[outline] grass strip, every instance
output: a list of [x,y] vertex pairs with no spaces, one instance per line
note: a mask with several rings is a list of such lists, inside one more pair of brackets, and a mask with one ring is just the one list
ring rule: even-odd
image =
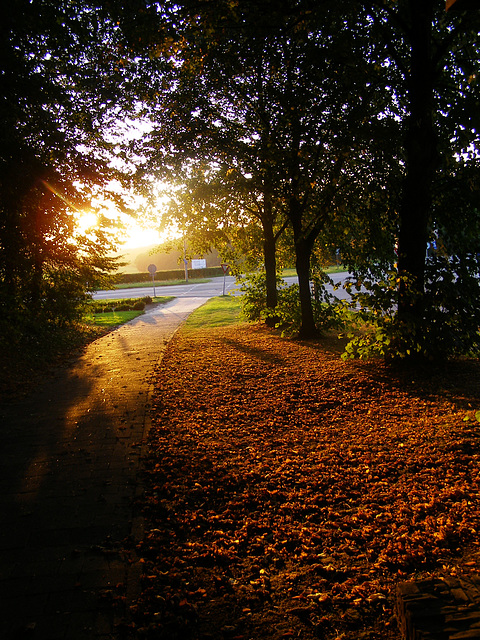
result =
[[85,324],[113,328],[121,325],[131,320],[144,313],[144,311],[135,311],[124,311],[86,314],[85,319]]
[[[90,310],[84,315],[84,323],[89,326],[95,326],[112,329],[125,323],[145,313],[144,309],[130,309],[118,310],[114,307],[131,305],[136,303],[139,299],[125,299],[113,300],[109,299],[107,300],[99,300],[90,302]],[[165,304],[175,298],[172,296],[162,296],[151,299],[154,304]]]
[[212,298],[192,313],[187,319],[182,328],[183,331],[191,332],[208,327],[216,327],[225,326],[241,322],[241,298],[227,295]]

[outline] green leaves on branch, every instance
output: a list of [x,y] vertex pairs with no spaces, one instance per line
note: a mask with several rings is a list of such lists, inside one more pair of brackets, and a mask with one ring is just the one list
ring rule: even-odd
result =
[[[264,272],[255,272],[239,278],[240,290],[243,294],[242,299],[242,314],[248,321],[255,322],[261,321],[281,329],[284,336],[294,336],[298,334],[302,320],[298,284],[289,285],[277,275],[278,302],[276,307],[268,308],[266,300],[266,280]],[[319,271],[312,280],[314,298],[312,302],[316,325],[321,332],[334,328],[343,328],[350,314],[346,305],[327,292],[325,284],[333,284],[327,274]]]
[[[410,306],[415,309],[415,314],[398,314],[396,306],[401,280],[395,271],[387,273],[383,281],[370,282],[365,280],[349,283],[348,287],[352,296],[352,303],[357,307],[356,322],[359,333],[352,335],[343,357],[364,357],[381,356],[391,359],[419,358],[429,360],[435,360],[462,355],[478,355],[480,351],[480,263],[478,255],[446,256],[439,253],[427,259],[425,290],[421,297],[410,284],[406,289],[410,298]],[[408,278],[404,277],[403,281],[408,283]]]

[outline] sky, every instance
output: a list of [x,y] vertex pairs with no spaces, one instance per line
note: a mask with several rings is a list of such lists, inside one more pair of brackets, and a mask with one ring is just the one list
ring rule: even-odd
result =
[[124,236],[120,235],[121,239],[126,239],[122,247],[127,249],[143,247],[162,242],[166,238],[162,238],[161,234],[155,228],[146,228],[132,222],[133,223],[129,223]]

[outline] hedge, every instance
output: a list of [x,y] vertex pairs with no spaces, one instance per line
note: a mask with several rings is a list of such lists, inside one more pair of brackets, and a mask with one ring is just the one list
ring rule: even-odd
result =
[[[223,271],[222,267],[207,267],[209,268],[197,269],[188,269],[188,278],[196,279],[223,276]],[[123,283],[146,282],[152,282],[152,275],[148,272],[143,273],[131,273],[119,274],[116,279],[119,284]],[[155,281],[181,280],[185,279],[185,273],[184,269],[179,269],[177,270],[173,270],[157,271],[155,274]]]

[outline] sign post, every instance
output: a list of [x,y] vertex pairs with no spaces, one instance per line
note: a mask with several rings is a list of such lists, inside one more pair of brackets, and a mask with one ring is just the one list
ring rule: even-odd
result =
[[152,277],[152,278],[154,297],[156,297],[155,284],[155,274],[157,270],[156,265],[152,264],[151,263],[148,267],[148,271],[149,271]]
[[225,296],[226,280],[226,275],[229,269],[229,265],[227,264],[221,264],[221,265],[223,272],[223,296]]

